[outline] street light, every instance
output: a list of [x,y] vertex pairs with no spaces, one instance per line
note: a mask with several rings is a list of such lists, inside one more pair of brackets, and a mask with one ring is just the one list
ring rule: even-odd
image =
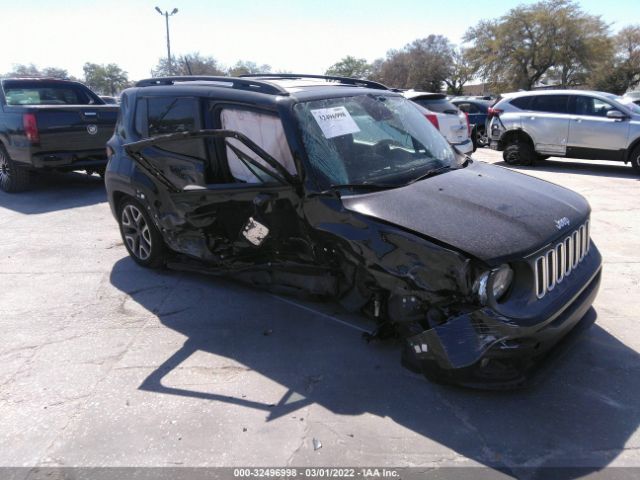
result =
[[158,13],[165,17],[166,23],[167,50],[168,67],[170,76],[173,73],[171,57],[170,48],[169,23],[169,17],[174,15],[174,14],[178,13],[178,9],[174,8],[170,14],[167,10],[163,13],[161,9],[156,6],[155,9]]

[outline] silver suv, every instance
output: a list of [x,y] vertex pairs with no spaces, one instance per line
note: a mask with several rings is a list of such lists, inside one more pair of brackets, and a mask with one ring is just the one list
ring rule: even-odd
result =
[[488,112],[490,143],[491,148],[502,151],[505,162],[509,164],[531,165],[536,159],[545,159],[551,156],[631,162],[636,171],[640,172],[640,107],[628,99],[604,92],[564,90],[549,90],[543,91],[514,93],[503,95]]

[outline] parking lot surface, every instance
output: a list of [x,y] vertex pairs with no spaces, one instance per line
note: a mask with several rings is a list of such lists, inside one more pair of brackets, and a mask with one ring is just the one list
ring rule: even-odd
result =
[[[365,343],[360,334],[371,326],[360,318],[342,314],[335,305],[273,295],[228,280],[172,271],[151,271],[138,267],[126,254],[99,178],[80,174],[40,176],[31,191],[17,195],[0,195],[0,466],[309,466],[487,466],[500,475],[527,477],[543,466],[580,466],[595,472],[607,466],[640,466],[640,325],[638,321],[640,281],[640,179],[629,166],[608,162],[552,160],[516,170],[577,190],[592,203],[592,236],[604,258],[603,283],[595,305],[596,323],[535,387],[513,392],[481,392],[435,385],[401,367],[399,345],[392,341]],[[473,157],[503,166],[499,153],[480,149]]]

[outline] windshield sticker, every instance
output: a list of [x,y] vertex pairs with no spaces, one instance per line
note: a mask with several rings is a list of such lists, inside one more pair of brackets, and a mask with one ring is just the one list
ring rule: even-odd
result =
[[347,110],[343,105],[338,107],[327,108],[311,110],[311,112],[326,138],[328,139],[340,136],[360,132],[359,128]]

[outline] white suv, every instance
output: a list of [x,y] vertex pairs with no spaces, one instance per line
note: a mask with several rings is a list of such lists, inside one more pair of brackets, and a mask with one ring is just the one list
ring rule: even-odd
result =
[[551,156],[631,162],[634,168],[640,172],[640,107],[628,99],[604,92],[567,90],[549,90],[541,91],[512,93],[501,96],[488,113],[490,144],[491,148],[502,151],[505,162],[509,164],[531,165],[536,159],[544,159]]
[[424,92],[412,90],[402,92],[405,97],[411,100],[419,106],[422,107],[421,111],[426,118],[435,126],[451,145],[464,154],[471,154],[474,149],[468,115],[460,110],[446,98],[445,94]]

